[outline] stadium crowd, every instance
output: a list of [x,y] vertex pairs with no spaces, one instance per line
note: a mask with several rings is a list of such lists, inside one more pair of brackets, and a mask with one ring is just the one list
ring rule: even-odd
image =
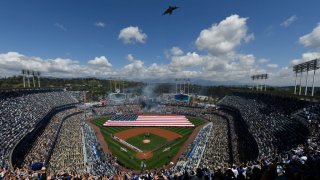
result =
[[84,102],[84,95],[85,95],[84,91],[67,91],[64,93],[67,93],[72,97],[75,99],[80,102]]
[[[227,106],[237,109],[242,117],[250,132],[254,137],[259,149],[259,155],[256,161],[249,161],[245,164],[237,164],[242,168],[252,164],[261,166],[262,171],[269,167],[270,164],[276,165],[278,174],[285,173],[286,176],[295,179],[314,177],[310,179],[320,178],[319,164],[320,163],[319,124],[319,104],[312,104],[307,102],[294,99],[279,97],[268,95],[240,93],[232,96],[226,96],[219,104]],[[305,121],[309,123],[307,131],[301,120],[295,119],[297,110],[299,112],[300,116],[305,117]]]
[[98,116],[106,115],[121,114],[140,114],[144,112],[139,104],[126,104],[124,105],[108,105],[105,107],[95,107],[93,110],[94,114]]
[[61,124],[63,120],[63,118],[69,114],[76,112],[76,109],[70,109],[58,113],[53,116],[51,120],[42,132],[44,132],[38,136],[33,144],[31,149],[25,156],[22,166],[26,167],[25,168],[29,167],[33,164],[39,162],[46,164],[46,162],[45,161],[48,155],[49,151],[52,146],[54,142],[54,140],[57,135],[57,130]]
[[159,108],[159,112],[166,114],[177,114],[193,116],[203,116],[207,111],[208,110],[202,107],[194,107],[184,106],[164,105],[160,105]]
[[201,128],[199,132],[193,142],[189,145],[184,154],[181,155],[175,167],[175,169],[179,170],[179,171],[183,170],[187,170],[190,171],[190,168],[197,167],[198,167],[201,161],[203,154],[204,150],[205,151],[209,135],[211,131],[213,125],[212,123],[208,123],[208,124]]
[[39,92],[14,92],[2,93],[0,99],[0,163],[1,166],[6,167],[8,166],[9,155],[12,150],[16,144],[23,137],[30,131],[31,131],[34,127],[52,108],[67,104],[76,103],[78,102],[70,94],[63,91],[41,91]]
[[81,121],[83,113],[79,114],[73,114],[69,117],[64,120],[58,136],[57,143],[56,143],[48,165],[48,172],[52,173],[56,173],[60,171],[75,172],[78,174],[82,174],[86,172],[86,168],[84,160],[84,151],[83,153],[84,148],[83,135],[81,129]]
[[[239,94],[241,95],[227,96],[219,103],[222,105],[233,107],[239,111],[242,117],[247,125],[250,132],[254,137],[258,143],[259,153],[259,159],[269,157],[271,157],[275,154],[287,151],[291,148],[296,146],[301,143],[303,143],[307,135],[306,130],[300,121],[290,118],[290,113],[288,109],[292,111],[297,110],[294,108],[299,106],[298,103],[293,101],[285,105],[284,104],[277,109],[278,104],[271,96],[269,99],[265,98],[263,99],[255,97],[251,94]],[[283,108],[283,106],[287,106],[287,108]]]
[[[294,99],[249,93],[238,93],[224,97],[220,103],[221,109],[211,113],[202,108],[160,105],[161,112],[205,117],[210,123],[201,130],[196,139],[179,159],[181,161],[171,168],[142,171],[138,173],[134,171],[121,171],[117,166],[116,160],[111,155],[107,155],[102,152],[97,139],[91,127],[81,120],[80,115],[71,116],[63,123],[57,144],[52,155],[48,169],[33,171],[26,167],[11,169],[5,164],[0,167],[0,179],[86,179],[128,179],[132,180],[145,179],[219,179],[223,180],[228,179],[275,179],[280,176],[285,179],[320,179],[320,108],[319,104],[313,104],[299,101]],[[101,114],[114,114],[119,113],[128,114],[141,111],[141,106],[132,104],[133,110],[127,105],[123,106],[111,106],[106,110],[101,110]],[[259,152],[255,155],[254,151],[249,149],[256,145]],[[47,126],[54,127],[54,118]],[[46,139],[51,136],[42,136]],[[253,137],[252,141],[249,136]]]
[[204,150],[204,154],[201,163],[202,166],[207,168],[212,169],[215,167],[221,167],[222,169],[226,169],[229,165],[229,161],[230,157],[229,156],[228,135],[228,127],[226,119],[220,116],[214,115],[207,115],[211,117],[207,117],[213,124],[212,130],[211,130],[209,135],[206,149]]
[[116,166],[117,166],[115,161],[114,156],[113,156],[109,154],[105,154],[102,150],[99,142],[96,136],[94,131],[86,122],[82,122],[82,125],[81,125],[84,137],[85,147],[85,161],[87,162],[88,170],[92,175],[96,176],[103,175],[107,175],[109,176],[114,174]]

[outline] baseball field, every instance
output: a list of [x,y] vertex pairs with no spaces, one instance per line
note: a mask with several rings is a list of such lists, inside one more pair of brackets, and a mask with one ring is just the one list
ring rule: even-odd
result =
[[[120,165],[129,169],[140,170],[142,161],[146,165],[145,169],[149,169],[160,168],[170,163],[172,159],[178,152],[192,133],[195,128],[201,125],[205,122],[203,119],[194,117],[187,117],[189,121],[193,123],[196,127],[106,127],[102,125],[110,118],[108,117],[101,117],[93,120],[94,124],[99,127],[100,131],[108,145],[108,148],[117,159]],[[137,151],[141,149],[141,153]],[[136,148],[132,148],[133,145]]]

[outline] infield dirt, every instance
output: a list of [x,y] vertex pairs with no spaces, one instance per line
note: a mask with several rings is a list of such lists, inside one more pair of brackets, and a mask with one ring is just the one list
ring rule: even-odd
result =
[[135,128],[122,131],[115,134],[113,134],[121,139],[125,140],[131,137],[139,135],[145,133],[151,133],[164,138],[168,141],[170,141],[174,140],[178,138],[179,138],[183,137],[177,133],[167,130],[158,128],[154,128],[150,127],[151,128]]

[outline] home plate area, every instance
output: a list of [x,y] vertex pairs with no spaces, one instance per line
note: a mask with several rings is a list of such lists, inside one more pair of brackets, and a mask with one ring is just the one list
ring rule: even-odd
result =
[[165,129],[148,127],[150,128],[135,128],[126,130],[113,134],[112,137],[117,141],[136,152],[136,157],[137,157],[141,159],[148,159],[152,157],[153,156],[153,152],[170,144],[170,142],[182,137],[182,136],[174,132]]

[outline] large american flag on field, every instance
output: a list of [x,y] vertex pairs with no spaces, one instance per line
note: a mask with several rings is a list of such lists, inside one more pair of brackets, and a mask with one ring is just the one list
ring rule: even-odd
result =
[[194,127],[194,126],[185,116],[179,115],[141,115],[143,116],[139,116],[134,120],[109,120],[104,123],[104,126],[133,126],[137,127],[141,126],[164,127]]

